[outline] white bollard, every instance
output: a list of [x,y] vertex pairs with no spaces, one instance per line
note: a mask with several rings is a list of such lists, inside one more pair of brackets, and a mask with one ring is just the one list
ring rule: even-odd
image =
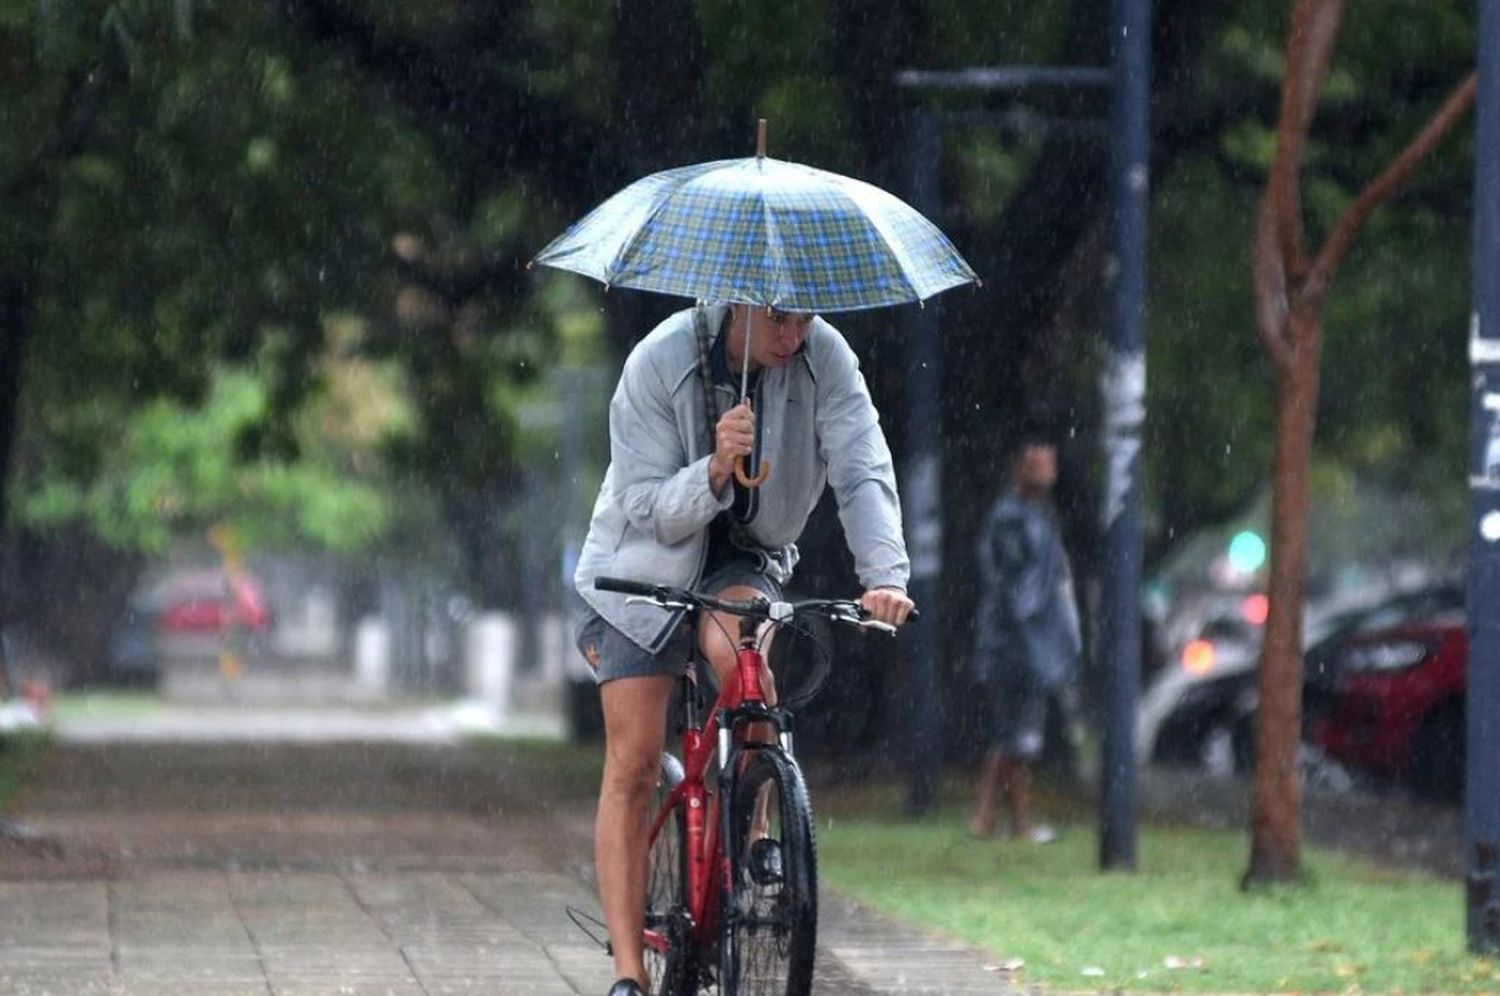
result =
[[355,671],[356,683],[360,691],[380,696],[388,695],[390,688],[390,670],[391,642],[389,626],[384,619],[378,616],[366,616],[357,623],[355,635]]
[[542,619],[539,628],[540,655],[538,673],[542,681],[548,686],[561,686],[565,679],[567,655],[578,653],[573,643],[565,615],[561,613],[547,613]]
[[493,712],[497,722],[505,719],[511,704],[511,688],[518,642],[518,633],[515,621],[510,615],[501,613],[485,613],[476,617],[469,625],[466,642],[466,691],[471,698],[478,700]]

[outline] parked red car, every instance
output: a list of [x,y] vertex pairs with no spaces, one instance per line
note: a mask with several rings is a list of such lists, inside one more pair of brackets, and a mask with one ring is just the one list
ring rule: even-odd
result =
[[1462,613],[1451,613],[1374,632],[1355,634],[1331,656],[1325,673],[1309,685],[1307,734],[1312,743],[1345,765],[1404,780],[1423,795],[1451,801],[1461,799],[1465,773],[1464,762],[1467,630]]
[[269,627],[270,615],[259,583],[247,576],[227,578],[219,571],[201,571],[181,575],[166,583],[157,594],[156,625],[161,633],[219,633],[231,627],[240,627],[261,633]]

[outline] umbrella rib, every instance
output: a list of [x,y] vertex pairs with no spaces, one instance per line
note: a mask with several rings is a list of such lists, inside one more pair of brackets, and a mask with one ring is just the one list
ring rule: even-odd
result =
[[880,236],[896,261],[899,274],[911,293],[920,300],[932,295],[923,294],[912,275],[912,271],[917,269],[908,249],[890,228],[878,204],[873,204],[866,188],[859,182],[845,182],[841,177],[838,188],[853,200],[860,209],[859,213]]
[[670,193],[680,188],[684,184],[678,184],[671,187],[664,186],[656,198],[645,218],[621,245],[604,271],[604,283],[608,286],[613,283],[618,268],[622,266],[625,259],[645,237],[652,224],[666,207]]
[[780,231],[769,199],[763,187],[759,193],[764,220],[767,260],[770,264],[772,279],[769,284],[773,289],[770,293],[770,299],[764,303],[769,306],[780,304],[785,297],[786,263],[785,249]]

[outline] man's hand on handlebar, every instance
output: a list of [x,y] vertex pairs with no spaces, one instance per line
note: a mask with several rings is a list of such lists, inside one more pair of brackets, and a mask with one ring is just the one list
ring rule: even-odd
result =
[[894,626],[899,626],[905,623],[914,607],[914,602],[901,590],[896,588],[882,587],[868,590],[861,596],[859,603],[872,619]]

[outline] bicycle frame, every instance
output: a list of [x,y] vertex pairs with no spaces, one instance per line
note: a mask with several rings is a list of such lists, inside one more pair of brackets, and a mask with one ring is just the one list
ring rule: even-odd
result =
[[[760,677],[763,659],[752,627],[743,626],[734,669],[710,710],[706,724],[700,719],[692,673],[684,674],[683,780],[673,788],[653,819],[648,838],[653,843],[680,801],[684,805],[687,891],[691,919],[689,946],[704,951],[719,930],[722,898],[732,890],[732,873],[729,857],[721,842],[728,837],[731,813],[726,802],[741,753],[746,749],[788,748],[790,718],[784,711],[767,705]],[[777,729],[779,745],[746,741],[743,727],[750,722],[771,722]],[[646,928],[645,945],[665,954],[670,941],[663,931]],[[707,770],[716,756],[721,766],[714,792],[708,791]]]

